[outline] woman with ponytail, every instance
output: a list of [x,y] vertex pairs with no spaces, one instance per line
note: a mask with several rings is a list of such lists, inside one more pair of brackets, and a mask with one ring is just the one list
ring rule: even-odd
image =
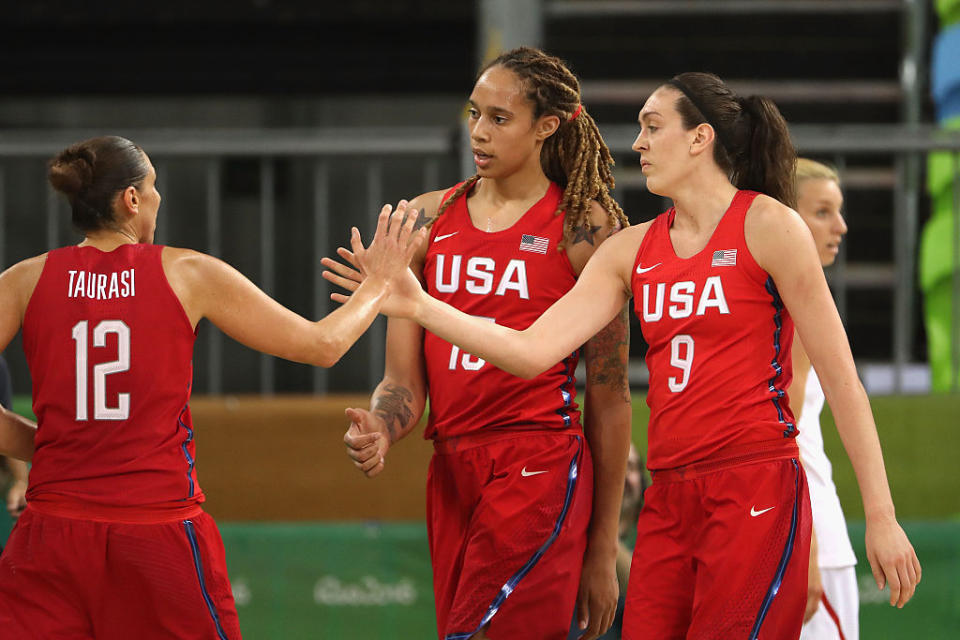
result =
[[[616,316],[631,295],[649,348],[647,362],[650,373],[648,466],[654,474],[639,521],[624,618],[625,639],[738,638],[783,640],[799,638],[806,602],[811,518],[806,482],[795,441],[797,430],[786,393],[791,380],[791,344],[795,327],[818,374],[858,480],[865,509],[867,557],[879,588],[890,586],[890,604],[901,607],[912,597],[921,572],[915,552],[896,519],[874,421],[810,231],[793,208],[795,156],[783,118],[769,99],[737,96],[715,75],[685,72],[656,89],[639,112],[640,132],[634,144],[650,192],[672,199],[674,207],[651,221],[625,230],[601,245],[572,290],[523,331],[476,320],[426,295],[409,276],[394,289],[382,312],[397,318],[409,318],[461,348],[517,375],[532,376],[552,365]],[[358,271],[340,265],[327,277],[352,291],[362,278]]]
[[[576,602],[576,621],[585,638],[596,638],[610,626],[617,606],[616,562],[619,514],[630,435],[631,411],[627,378],[628,324],[624,308],[585,344],[587,381],[583,428],[573,386],[580,342],[539,376],[527,381],[500,370],[408,320],[389,319],[384,378],[372,395],[369,410],[348,409],[347,451],[361,471],[372,477],[383,470],[389,448],[416,427],[429,396],[430,410],[425,436],[435,444],[427,488],[428,529],[433,571],[439,638],[566,638]],[[429,241],[410,265],[427,292],[484,321],[522,330],[572,287],[599,244],[628,223],[609,192],[613,185],[610,154],[581,99],[578,79],[559,59],[528,47],[502,54],[482,69],[469,99],[468,128],[478,173],[457,186],[419,196],[410,203],[431,226]]]
[[190,409],[193,346],[203,318],[246,346],[286,359],[322,366],[333,365],[374,320],[393,280],[404,271],[425,234],[413,231],[416,218],[383,208],[369,254],[354,229],[354,247],[369,260],[369,283],[356,301],[313,323],[276,302],[228,264],[199,252],[152,244],[161,200],[155,171],[146,153],[129,139],[105,135],[69,146],[50,160],[48,180],[70,203],[74,224],[84,237],[82,242],[23,260],[0,274],[0,352],[20,330],[30,374],[37,425],[0,407],[0,454],[32,462],[24,510],[0,559],[0,637],[12,640],[170,640],[241,640],[239,621],[227,573],[224,549],[216,524],[200,505],[206,500],[197,478],[194,430]]

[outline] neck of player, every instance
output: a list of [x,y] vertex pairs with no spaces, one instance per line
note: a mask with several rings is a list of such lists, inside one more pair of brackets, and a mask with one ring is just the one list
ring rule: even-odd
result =
[[704,167],[705,170],[695,171],[677,187],[672,194],[661,194],[672,199],[676,210],[675,227],[690,229],[696,232],[701,230],[714,228],[732,202],[737,190],[727,177],[716,165],[711,163],[712,167]]
[[105,229],[87,232],[85,239],[81,242],[79,246],[92,246],[104,251],[110,251],[122,245],[131,244],[137,244],[139,241],[133,231],[127,228],[118,228],[116,229]]

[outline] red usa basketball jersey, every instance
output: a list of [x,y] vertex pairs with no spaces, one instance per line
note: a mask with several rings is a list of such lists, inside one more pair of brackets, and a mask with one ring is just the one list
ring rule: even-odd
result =
[[646,358],[651,380],[647,401],[651,411],[648,435],[650,469],[668,469],[704,460],[725,447],[797,436],[786,393],[792,377],[791,354],[793,323],[770,276],[757,264],[747,248],[744,232],[745,214],[758,193],[739,190],[704,249],[687,260],[677,257],[668,233],[676,215],[673,208],[657,217],[646,233],[636,257],[632,279],[635,310],[649,348]]
[[[485,232],[475,228],[469,216],[466,194],[460,197],[433,223],[424,268],[425,289],[433,296],[469,314],[519,330],[527,329],[543,312],[574,285],[576,277],[565,252],[557,250],[563,236],[563,216],[554,214],[564,191],[552,182],[545,195],[510,228],[496,232]],[[424,347],[431,410],[425,437],[440,440],[507,427],[530,428],[580,429],[574,374],[579,355],[575,352],[534,379],[526,380],[506,373],[425,330]]]
[[33,408],[39,424],[27,500],[125,507],[179,507],[204,501],[194,470],[193,428],[188,403],[192,377],[192,353],[195,334],[181,305],[165,277],[161,262],[162,246],[137,243],[105,253],[93,247],[66,247],[49,252],[41,276],[26,309],[23,326],[23,343],[33,382]]

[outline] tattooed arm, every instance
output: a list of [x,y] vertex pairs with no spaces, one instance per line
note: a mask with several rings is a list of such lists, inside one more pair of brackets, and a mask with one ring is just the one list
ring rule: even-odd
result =
[[[369,477],[377,476],[384,468],[386,455],[390,447],[413,430],[420,420],[426,403],[427,387],[423,349],[423,329],[413,321],[399,318],[388,318],[384,377],[372,394],[369,410],[354,408],[347,409],[346,414],[351,423],[344,437],[348,455],[357,467]],[[436,191],[415,198],[409,206],[419,209],[417,227],[428,226],[434,222],[443,191]],[[421,278],[427,246],[423,244],[409,267]]]
[[[587,377],[584,404],[584,431],[593,459],[593,507],[577,605],[578,626],[586,631],[582,638],[595,638],[609,628],[615,614],[619,589],[616,573],[620,513],[630,441],[632,412],[627,370],[629,343],[629,306],[626,306],[609,324],[586,343],[583,349]],[[621,229],[610,227],[604,210],[595,204],[589,225],[576,230],[568,248],[571,262],[578,274],[600,243]]]

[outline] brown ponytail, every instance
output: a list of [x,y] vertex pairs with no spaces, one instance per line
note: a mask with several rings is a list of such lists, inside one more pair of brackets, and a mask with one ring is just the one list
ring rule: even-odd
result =
[[772,100],[762,96],[740,97],[733,93],[718,76],[706,73],[688,72],[674,77],[668,84],[682,92],[675,105],[687,130],[705,122],[711,125],[717,133],[714,148],[714,160],[730,177],[732,183],[738,188],[758,191],[770,196],[791,207],[796,207],[796,195],[794,178],[796,155],[785,120]]
[[[546,176],[565,190],[556,214],[565,213],[565,232],[568,238],[572,237],[575,229],[590,225],[589,213],[592,201],[596,200],[607,212],[611,227],[628,226],[628,221],[620,206],[609,193],[615,187],[612,172],[614,161],[593,119],[582,106],[579,81],[560,59],[531,47],[520,47],[503,54],[485,66],[477,77],[492,67],[501,66],[514,72],[525,85],[527,98],[534,104],[534,119],[547,115],[556,115],[561,121],[559,128],[545,141],[541,150],[541,165]],[[439,208],[438,215],[442,214],[450,204],[465,193],[480,179],[474,175],[458,188]]]

